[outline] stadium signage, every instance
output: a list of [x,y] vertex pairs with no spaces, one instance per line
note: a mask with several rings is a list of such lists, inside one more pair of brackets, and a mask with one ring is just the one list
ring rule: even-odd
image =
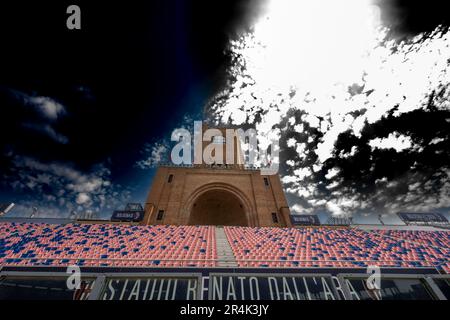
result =
[[444,224],[448,223],[448,222],[444,216],[438,213],[417,213],[401,212],[397,214],[399,215],[399,217],[406,223],[444,223]]
[[[266,274],[220,274],[210,273],[209,276],[186,278],[179,275],[178,279],[176,274],[162,278],[113,278],[109,279],[101,296],[102,300],[221,300],[226,301],[243,300],[335,300],[352,298],[357,300],[368,299],[380,299],[381,294],[387,298],[391,297],[415,297],[419,299],[428,299],[429,295],[425,293],[421,280],[410,278],[409,282],[401,284],[402,280],[401,276],[395,281],[387,279],[382,284],[382,291],[370,289],[366,283],[366,278],[360,275],[355,278],[341,278],[325,274],[278,274],[274,273]],[[344,292],[347,287],[347,298]]]
[[183,277],[178,278],[174,275],[170,277],[138,278],[108,278],[100,299],[107,300],[195,300],[199,299],[208,300],[315,300],[319,299],[328,300],[340,299],[330,275],[280,275],[272,274],[268,275],[252,274],[212,274],[208,276],[187,278]]
[[139,278],[112,279],[114,278],[108,279],[103,293],[100,299],[107,300],[194,300],[197,298],[198,278],[192,278],[189,279],[172,277],[173,278],[165,278],[156,277],[143,279]]
[[313,300],[317,299],[330,300],[334,300],[338,299],[330,276],[307,276],[285,275],[281,276],[273,275],[268,276],[252,275],[210,275],[209,299],[214,300]]
[[291,221],[293,225],[320,225],[320,221],[316,215],[291,215]]
[[142,221],[144,213],[143,211],[114,211],[114,212],[111,218],[112,221],[130,221],[137,222]]
[[[234,270],[242,272],[235,273],[210,269],[199,272],[170,272],[164,271],[148,273],[133,272],[91,273],[81,279],[79,288],[67,290],[67,274],[58,272],[51,273],[29,272],[26,276],[23,272],[7,271],[0,272],[0,299],[26,299],[32,297],[42,299],[82,300],[87,299],[110,300],[221,300],[225,301],[240,300],[326,300],[351,299],[355,300],[392,299],[442,299],[445,295],[437,289],[439,285],[438,278],[433,280],[422,271],[410,273],[400,273],[396,270],[387,270],[376,288],[370,287],[370,278],[368,273],[356,272],[349,269],[338,269],[336,274],[327,272],[321,273],[290,273],[268,270],[264,273],[247,270]],[[441,277],[448,279],[433,272],[430,277]]]

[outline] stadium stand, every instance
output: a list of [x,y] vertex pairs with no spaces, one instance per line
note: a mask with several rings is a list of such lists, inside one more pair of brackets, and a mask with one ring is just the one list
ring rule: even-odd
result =
[[446,218],[442,214],[436,213],[420,213],[402,212],[396,213],[403,222],[408,225],[425,225],[448,226],[449,224]]
[[[0,227],[0,266],[62,266],[74,264],[85,266],[156,267],[215,267],[222,266],[217,250],[216,235],[219,227],[209,226],[140,226],[101,224],[62,224],[1,222]],[[237,267],[313,268],[317,267],[350,268],[365,268],[370,265],[377,265],[381,267],[423,268],[432,267],[450,274],[450,233],[446,231],[370,230],[364,230],[353,228],[308,227],[304,228],[246,227],[224,227],[223,229]]]
[[366,267],[370,265],[377,265],[381,267],[406,267],[410,268],[431,267],[436,267],[448,272],[448,262],[450,257],[449,244],[450,234],[447,232],[367,231],[350,228],[333,229],[329,228],[307,228],[299,229],[277,228],[258,228],[226,227],[225,231],[240,267],[319,267]]
[[334,217],[332,216],[328,218],[324,225],[335,226],[348,226],[352,225],[353,221],[353,219],[352,218],[342,217]]
[[0,264],[23,266],[41,265],[48,266],[76,264],[87,266],[151,266],[178,267],[182,266],[201,267],[215,266],[216,252],[214,233],[214,227],[179,226],[136,226],[101,224],[73,224],[61,225],[47,224],[13,223],[0,223]]

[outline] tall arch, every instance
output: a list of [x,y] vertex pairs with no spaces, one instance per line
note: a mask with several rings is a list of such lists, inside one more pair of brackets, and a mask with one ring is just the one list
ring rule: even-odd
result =
[[[250,202],[242,192],[237,188],[231,185],[222,183],[210,183],[202,186],[195,190],[188,198],[184,207],[185,213],[184,215],[186,224],[201,224],[224,225],[238,225],[253,226],[257,225],[255,218],[254,209]],[[221,216],[224,214],[228,214],[228,216]]]

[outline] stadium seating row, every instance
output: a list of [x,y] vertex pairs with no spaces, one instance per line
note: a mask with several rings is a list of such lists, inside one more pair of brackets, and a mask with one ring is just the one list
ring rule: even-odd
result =
[[316,228],[304,228],[300,229],[286,228],[259,228],[225,227],[225,232],[232,248],[239,266],[244,267],[364,267],[370,265],[377,265],[381,267],[438,267],[448,272],[450,256],[449,244],[450,232],[401,231],[368,231],[346,228],[338,229]]
[[[218,260],[214,226],[138,226],[103,224],[74,224],[60,225],[4,222],[0,224],[0,265],[32,266],[39,265],[57,266],[76,264],[87,266],[175,267],[211,267],[218,266]],[[410,268],[435,267],[450,274],[450,232],[442,231],[431,232],[427,231],[381,230],[366,231],[352,228],[331,229],[327,228],[276,228],[224,227],[225,233],[239,267],[366,267],[370,265],[377,265],[381,267],[406,267]]]
[[59,225],[20,223],[1,223],[0,228],[0,263],[4,265],[67,265],[75,263],[86,266],[164,266],[177,267],[186,266],[205,267],[214,266],[217,255],[214,234],[214,227],[181,226],[135,226],[102,224],[102,225],[77,224]]

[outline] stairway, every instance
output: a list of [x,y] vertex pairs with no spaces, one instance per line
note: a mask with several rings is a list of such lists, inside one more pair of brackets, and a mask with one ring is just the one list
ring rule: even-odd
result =
[[219,259],[218,264],[219,267],[236,267],[238,266],[234,255],[225,233],[223,227],[216,226],[215,229],[216,243],[218,259]]

